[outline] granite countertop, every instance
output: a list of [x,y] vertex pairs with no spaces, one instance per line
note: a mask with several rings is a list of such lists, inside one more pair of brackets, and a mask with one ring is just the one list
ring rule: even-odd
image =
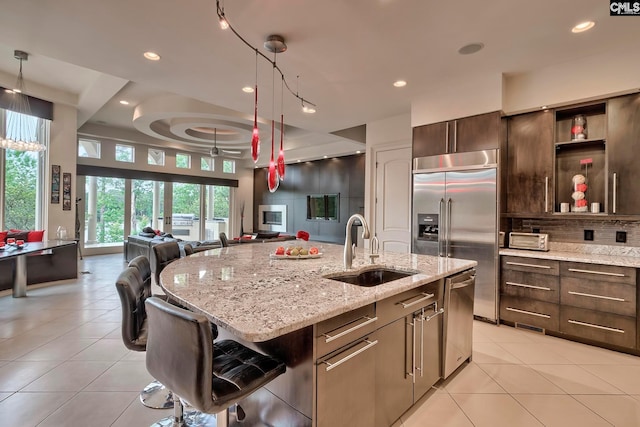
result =
[[[160,280],[164,291],[182,304],[206,315],[216,324],[244,340],[256,342],[265,341],[336,316],[343,313],[470,268],[477,265],[475,261],[411,254],[381,253],[375,264],[402,271],[419,272],[414,275],[370,288],[362,287],[324,278],[328,274],[343,272],[343,245],[295,241],[290,246],[318,246],[323,257],[307,259],[274,259],[270,257],[278,246],[286,246],[286,242],[240,245],[197,253],[169,264],[161,273]],[[351,271],[370,268],[369,258],[363,256],[363,249],[357,248]]]
[[636,247],[601,245],[578,244],[566,243],[557,243],[551,242],[549,251],[545,252],[541,251],[510,249],[500,249],[499,255],[556,260],[628,267],[640,268],[640,248]]

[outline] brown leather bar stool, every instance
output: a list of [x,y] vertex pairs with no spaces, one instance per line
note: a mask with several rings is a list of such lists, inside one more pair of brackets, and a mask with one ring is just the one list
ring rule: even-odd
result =
[[[122,304],[122,336],[125,346],[129,349],[135,351],[145,351],[147,344],[147,321],[144,302],[147,298],[146,294],[145,279],[140,275],[140,271],[136,266],[140,266],[150,283],[150,269],[146,268],[149,263],[145,256],[140,256],[129,262],[137,265],[127,267],[118,277],[116,281],[116,288]],[[141,391],[140,398],[142,404],[150,408],[159,409],[173,408],[173,394],[162,383],[154,380]]]
[[150,263],[149,259],[143,255],[139,255],[131,260],[128,264],[128,267],[133,267],[137,268],[143,281],[144,291],[145,298],[152,296],[152,281],[151,279],[152,275]]
[[[194,313],[172,305],[158,298],[152,297],[145,301],[149,324],[146,363],[148,372],[168,386],[174,393],[174,415],[156,422],[152,427],[169,426],[206,426],[229,427],[229,407],[236,404],[286,371],[284,363],[254,351],[232,340],[223,340],[213,344],[209,320],[203,315]],[[196,418],[183,414],[183,401],[203,413]],[[209,414],[216,414],[215,419]]]
[[222,247],[227,247],[229,246],[229,242],[225,232],[220,232],[219,234],[219,238]]
[[160,285],[160,275],[162,271],[166,266],[180,257],[180,249],[177,242],[164,242],[152,246],[151,267],[155,280],[156,285]]
[[192,245],[187,243],[183,245],[183,249],[186,257],[194,253],[194,250]]

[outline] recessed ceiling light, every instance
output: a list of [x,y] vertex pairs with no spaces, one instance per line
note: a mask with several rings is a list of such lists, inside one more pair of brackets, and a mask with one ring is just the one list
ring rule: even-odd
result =
[[252,93],[254,92],[254,88],[249,86],[246,86],[242,88],[242,91],[246,93]]
[[464,55],[473,54],[483,49],[485,44],[481,43],[470,43],[460,48],[458,51],[459,54]]
[[543,105],[542,107],[541,105],[541,109],[545,110],[549,108],[548,107],[547,105]]
[[120,100],[120,102],[119,100],[120,104],[125,105],[129,105],[129,102],[125,100]]
[[299,158],[297,161],[298,163],[302,161],[300,160]]
[[326,155],[324,155],[323,158],[326,159],[329,157]]
[[596,22],[592,21],[586,21],[580,23],[576,25],[571,29],[572,33],[579,33],[584,32],[594,27]]
[[357,149],[356,154],[360,154],[361,152],[362,151],[358,150]]
[[148,51],[144,53],[144,57],[149,60],[156,61],[160,60],[160,55],[157,54],[157,53],[149,51]]
[[11,94],[15,92],[14,91],[10,89],[5,89],[4,91],[7,93]]
[[394,87],[400,88],[401,87],[405,87],[407,84],[407,82],[403,80],[398,80],[393,83]]

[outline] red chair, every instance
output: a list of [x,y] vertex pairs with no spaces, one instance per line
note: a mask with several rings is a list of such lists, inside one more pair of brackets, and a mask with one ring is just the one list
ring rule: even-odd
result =
[[310,236],[308,232],[301,230],[299,230],[296,235],[296,238],[308,241]]

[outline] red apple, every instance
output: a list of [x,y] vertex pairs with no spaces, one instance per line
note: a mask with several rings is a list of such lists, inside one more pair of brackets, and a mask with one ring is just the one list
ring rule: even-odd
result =
[[309,255],[315,255],[319,253],[319,251],[317,247],[311,247],[308,251]]
[[285,253],[285,248],[283,247],[278,247],[275,252],[276,255],[284,255]]

